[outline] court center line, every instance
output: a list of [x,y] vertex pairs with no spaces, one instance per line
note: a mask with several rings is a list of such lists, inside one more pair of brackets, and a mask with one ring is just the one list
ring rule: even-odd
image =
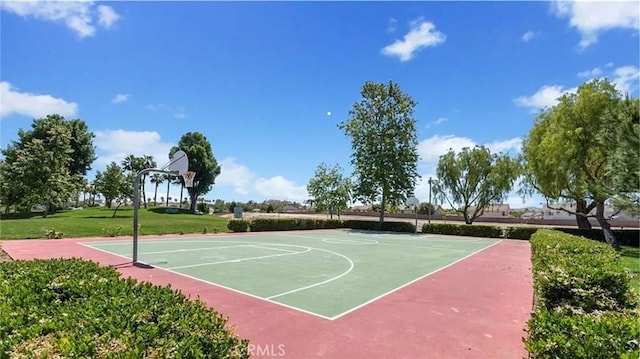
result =
[[271,300],[275,298],[283,296],[305,290],[322,285],[323,285],[341,278],[351,272],[355,266],[353,261],[348,257],[339,253],[329,250],[317,248],[312,248],[315,250],[322,251],[336,255],[337,255],[345,259],[350,263],[350,267],[344,272],[338,275],[323,281],[302,287],[284,292],[274,295],[265,298]]
[[285,256],[290,255],[301,254],[306,253],[311,251],[311,248],[307,247],[307,250],[298,252],[284,253],[277,254],[243,258],[229,260],[212,262],[202,263],[187,265],[171,267],[166,268],[171,270],[188,268],[219,264],[230,263],[235,263],[253,260]]

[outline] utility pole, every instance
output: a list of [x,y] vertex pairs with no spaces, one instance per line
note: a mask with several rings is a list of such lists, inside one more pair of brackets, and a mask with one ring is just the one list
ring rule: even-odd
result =
[[431,216],[432,212],[431,193],[432,178],[430,176],[428,181],[429,185],[429,191],[428,210],[428,224],[430,224]]

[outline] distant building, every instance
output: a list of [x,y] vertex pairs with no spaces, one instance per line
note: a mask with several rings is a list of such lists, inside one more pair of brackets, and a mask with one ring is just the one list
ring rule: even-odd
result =
[[[501,218],[510,217],[511,208],[509,204],[490,204],[483,208],[483,212],[481,216],[487,218]],[[476,207],[473,206],[469,208],[469,212],[472,213],[474,212]]]

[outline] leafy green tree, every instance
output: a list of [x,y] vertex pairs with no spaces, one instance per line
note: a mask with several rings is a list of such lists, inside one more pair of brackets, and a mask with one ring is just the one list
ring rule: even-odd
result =
[[431,203],[425,202],[421,202],[423,203],[420,203],[417,210],[419,215],[420,214],[425,215],[429,215],[429,214],[433,215],[435,211],[435,206]]
[[17,205],[28,208],[37,203],[46,204],[45,217],[51,205],[65,203],[72,197],[73,193],[82,189],[83,185],[82,179],[91,164],[95,159],[95,155],[92,142],[93,134],[89,132],[85,123],[79,119],[68,121],[58,115],[49,115],[44,118],[34,119],[29,131],[19,130],[18,138],[1,151],[5,158],[2,171],[2,190],[0,194],[2,201],[6,206]]
[[612,202],[618,209],[634,215],[640,215],[640,119],[640,98],[632,99],[628,97],[621,103],[620,109],[617,114],[619,120],[618,124],[615,128],[615,140],[611,145],[616,147],[613,158],[610,163],[612,176],[613,176]]
[[[605,204],[615,195],[616,179],[622,177],[625,172],[637,170],[637,163],[626,169],[617,167],[623,174],[614,174],[616,153],[622,153],[616,144],[616,128],[624,126],[619,116],[623,102],[622,96],[608,80],[596,79],[579,86],[577,92],[565,94],[559,98],[559,103],[539,114],[523,145],[523,154],[526,166],[525,176],[527,188],[538,191],[546,198],[548,203],[563,202],[576,203],[575,209],[563,207],[555,208],[575,215],[580,228],[590,228],[588,217],[595,217],[603,231],[606,241],[615,248],[619,248],[619,243],[610,229],[610,225],[604,215]],[[591,214],[594,208],[596,214]]]
[[[221,171],[220,167],[213,153],[211,145],[207,138],[202,134],[198,132],[188,132],[181,137],[177,147],[175,146],[171,149],[169,155],[171,156],[180,149],[187,154],[189,161],[188,170],[196,172],[193,184],[193,187],[188,188],[190,200],[190,211],[195,213],[196,199],[200,196],[209,192],[215,183],[215,179],[220,175]],[[184,181],[180,176],[180,181],[184,186]]]
[[437,167],[438,180],[434,187],[434,193],[443,200],[447,201],[451,207],[456,208],[458,213],[462,214],[466,224],[472,224],[475,219],[483,215],[483,209],[491,203],[500,202],[511,189],[520,172],[520,166],[517,160],[513,159],[507,155],[500,155],[492,154],[485,146],[477,146],[472,148],[465,147],[457,154],[452,150],[440,157]]
[[96,173],[94,181],[96,191],[102,194],[105,198],[105,206],[110,209],[114,200],[127,198],[126,197],[129,193],[127,182],[127,178],[124,173],[122,168],[115,162],[111,162],[106,168],[104,172],[98,171]]
[[307,186],[307,191],[312,198],[317,212],[328,212],[332,219],[335,212],[340,217],[340,213],[346,210],[351,199],[352,185],[350,179],[344,177],[341,169],[339,165],[332,167],[327,166],[325,163],[321,163],[317,168],[313,177]]
[[361,89],[362,99],[354,104],[349,113],[350,119],[338,125],[351,139],[352,152],[351,159],[356,177],[354,193],[356,199],[364,203],[370,203],[380,201],[382,209],[380,213],[380,224],[384,221],[384,209],[389,205],[399,205],[413,193],[418,176],[417,170],[418,154],[417,147],[416,122],[412,115],[416,104],[410,96],[402,92],[398,84],[391,81],[386,84],[367,81]]
[[[2,152],[5,157],[5,161],[2,172],[3,176],[2,181],[8,183],[4,188],[11,187],[7,192],[3,191],[3,200],[9,204],[19,204],[28,208],[37,203],[45,204],[44,216],[46,217],[53,205],[67,202],[80,184],[79,174],[75,180],[69,170],[69,166],[72,161],[73,149],[71,145],[71,132],[69,126],[63,119],[53,116],[41,119],[34,120],[31,131],[20,130],[18,134],[19,139],[13,142]],[[15,201],[18,203],[9,203]]]

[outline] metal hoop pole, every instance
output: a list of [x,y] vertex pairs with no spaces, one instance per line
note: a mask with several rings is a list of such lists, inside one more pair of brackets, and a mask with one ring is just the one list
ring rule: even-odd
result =
[[137,173],[134,181],[133,196],[133,203],[134,207],[133,218],[133,262],[134,264],[138,262],[138,214],[140,202],[139,193],[140,181],[143,175],[151,172],[155,172],[173,174],[178,174],[174,171],[168,171],[151,168],[147,168],[149,169],[144,169]]

